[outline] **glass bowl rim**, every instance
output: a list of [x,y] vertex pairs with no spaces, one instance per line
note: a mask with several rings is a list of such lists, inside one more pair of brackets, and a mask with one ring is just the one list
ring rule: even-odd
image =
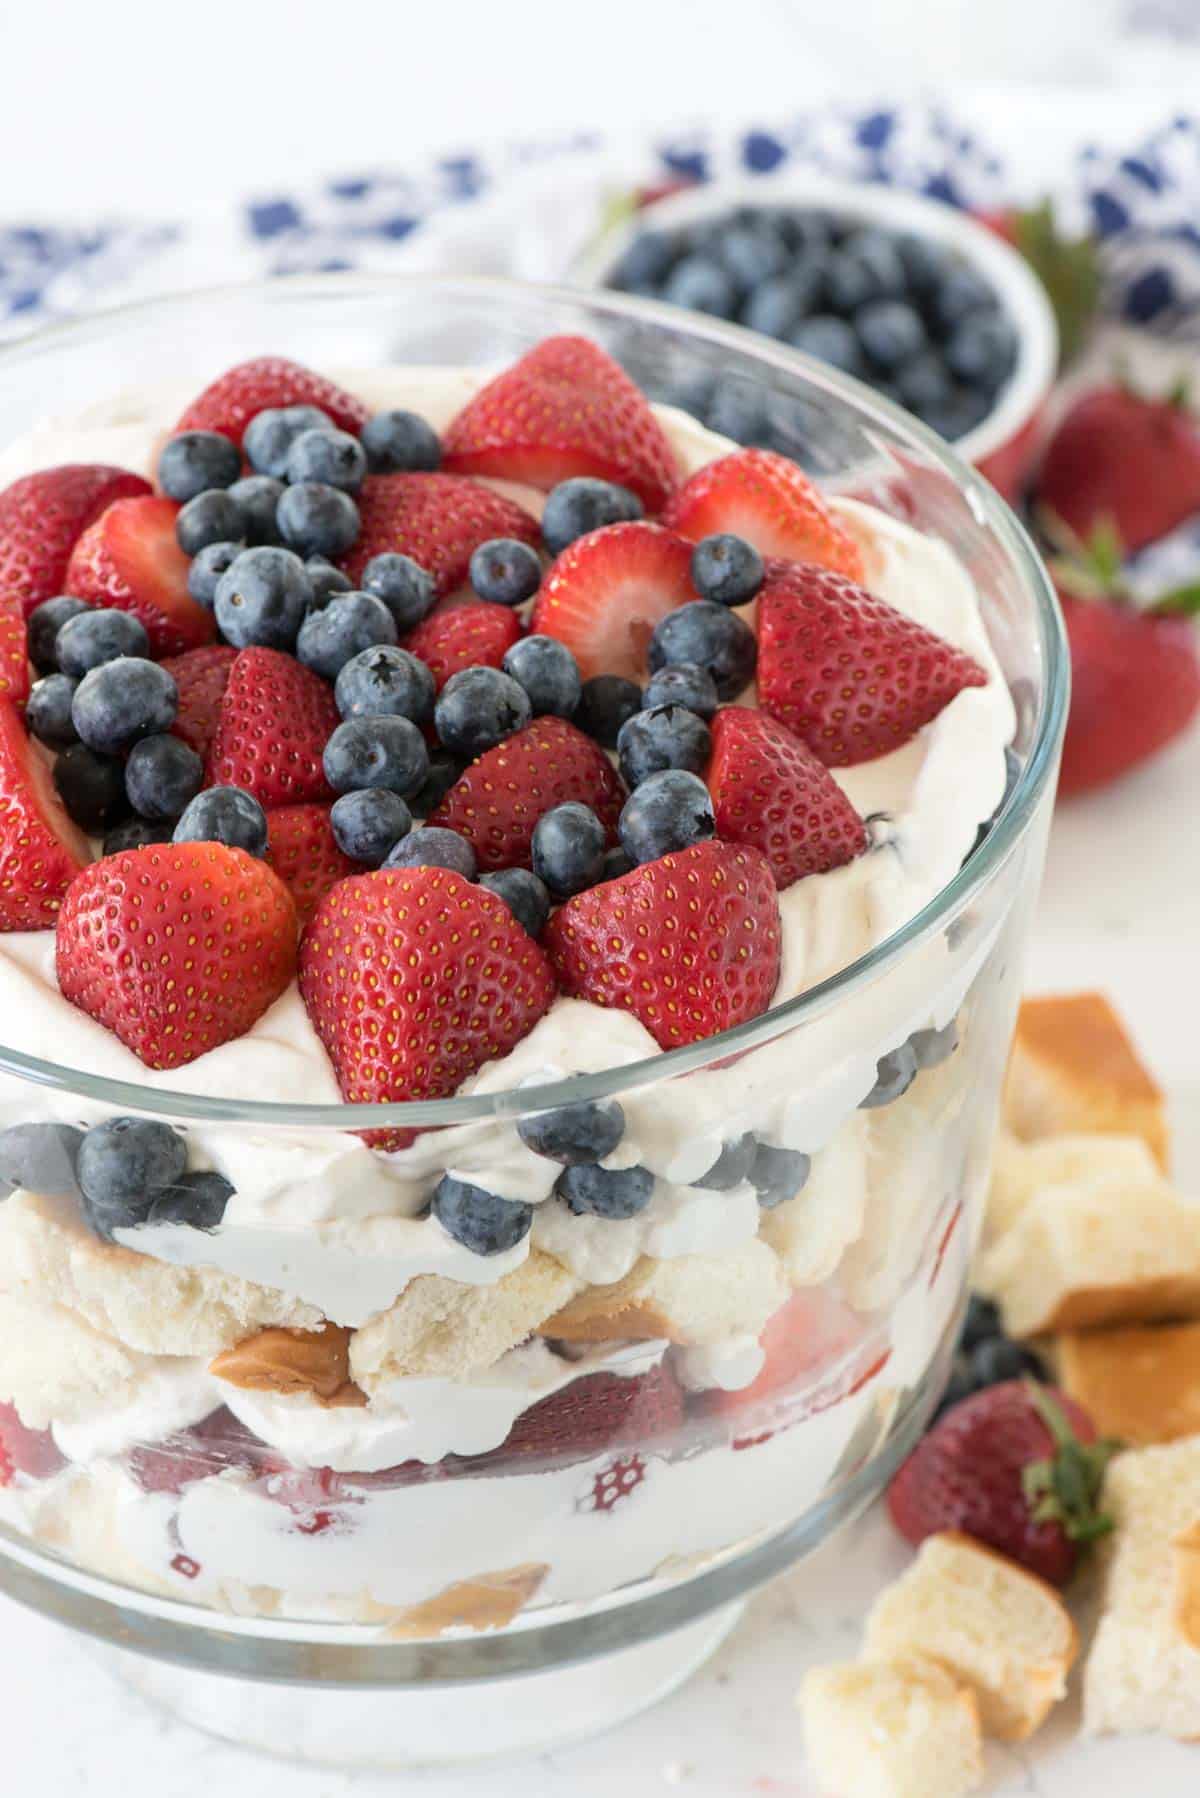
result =
[[106,337],[111,326],[129,327],[193,307],[219,305],[240,299],[327,301],[385,294],[470,299],[504,308],[528,303],[576,310],[620,322],[649,323],[719,350],[725,349],[805,380],[918,449],[954,483],[977,523],[991,532],[1033,598],[1045,683],[1036,733],[1022,771],[986,838],[922,910],[862,956],[815,986],[722,1033],[629,1064],[501,1092],[383,1104],[298,1104],[208,1096],[95,1075],[0,1044],[0,1070],[38,1085],[125,1110],[196,1122],[348,1131],[387,1127],[431,1129],[526,1115],[572,1103],[613,1097],[748,1050],[832,1009],[841,999],[870,983],[945,926],[997,872],[1024,835],[1054,774],[1069,696],[1069,658],[1063,621],[1051,580],[1026,531],[993,487],[921,423],[864,384],[790,348],[742,328],[668,305],[613,292],[470,275],[338,273],[288,276],[191,288],[90,312],[0,345],[0,379],[9,367],[74,343]]

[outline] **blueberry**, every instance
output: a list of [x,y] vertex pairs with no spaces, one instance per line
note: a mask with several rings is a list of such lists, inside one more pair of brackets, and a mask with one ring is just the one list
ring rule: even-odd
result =
[[1046,1379],[1041,1361],[1030,1349],[1003,1336],[996,1336],[979,1343],[969,1355],[969,1364],[977,1389],[1019,1379],[1032,1377],[1040,1381]]
[[646,292],[656,291],[670,270],[677,253],[676,241],[669,234],[655,230],[643,231],[634,238],[623,254],[612,277],[612,285],[627,291]]
[[945,276],[949,267],[946,250],[931,240],[914,234],[905,233],[895,239],[895,248],[904,271],[908,289],[918,300],[923,301],[930,296]]
[[58,671],[59,666],[56,644],[58,632],[68,620],[90,610],[86,602],[69,596],[58,596],[44,601],[31,612],[28,621],[28,651],[30,659],[39,673],[45,674]]
[[56,651],[61,671],[79,680],[94,668],[122,656],[145,657],[149,651],[149,640],[144,627],[133,615],[116,609],[89,609],[62,624],[56,640]]
[[97,1235],[110,1240],[115,1229],[144,1223],[156,1196],[178,1181],[186,1169],[187,1151],[182,1135],[164,1123],[120,1115],[88,1130],[78,1151],[77,1170],[86,1218]]
[[72,704],[78,683],[62,673],[53,673],[36,682],[32,688],[26,705],[25,724],[30,735],[51,747],[63,748],[79,739],[72,717]]
[[588,1165],[600,1162],[616,1149],[625,1134],[625,1117],[621,1105],[613,1100],[593,1102],[579,1102],[519,1120],[517,1130],[522,1142],[534,1153],[567,1166]]
[[125,773],[127,795],[134,810],[144,818],[159,821],[177,819],[201,788],[204,776],[204,763],[194,749],[177,737],[170,735],[152,735],[136,743],[127,757]]
[[971,1293],[961,1335],[961,1348],[970,1351],[986,1340],[1004,1335],[999,1307],[992,1301],[979,1294]]
[[580,703],[582,684],[578,664],[570,650],[555,638],[543,635],[523,637],[510,647],[503,658],[503,671],[516,681],[527,694],[534,716],[552,715],[570,719]]
[[694,417],[703,418],[712,399],[714,384],[711,375],[701,370],[694,370],[670,381],[662,391],[663,400]]
[[117,758],[96,753],[82,743],[75,743],[63,750],[54,763],[53,780],[70,818],[88,834],[101,834],[128,813],[123,764]]
[[712,837],[715,829],[712,802],[705,783],[696,775],[685,770],[669,769],[649,776],[625,804],[619,822],[620,842],[635,865],[648,862]]
[[707,409],[705,422],[712,431],[737,443],[752,444],[760,441],[765,429],[765,393],[759,383],[740,376],[726,376],[717,383]]
[[811,1160],[808,1155],[759,1142],[748,1176],[757,1193],[760,1207],[770,1211],[795,1197],[808,1180],[811,1169]]
[[389,868],[438,867],[458,874],[468,881],[475,880],[477,865],[474,848],[459,832],[445,827],[423,826],[400,841],[387,857],[384,865]]
[[143,847],[171,842],[173,837],[174,820],[154,821],[140,817],[132,817],[117,825],[106,833],[103,840],[102,854],[108,856]]
[[460,759],[443,750],[432,750],[430,754],[429,771],[420,789],[408,800],[414,815],[424,818],[429,816],[460,777],[465,765]]
[[217,584],[214,608],[217,622],[226,640],[238,649],[255,645],[291,652],[313,596],[311,581],[301,559],[290,550],[267,546],[243,550]]
[[365,788],[383,787],[405,798],[419,790],[428,770],[429,754],[421,731],[411,720],[393,714],[351,718],[338,726],[327,741],[323,758],[325,777],[337,794]]
[[627,488],[590,476],[568,478],[552,488],[547,497],[542,519],[543,542],[551,555],[557,555],[579,537],[612,524],[639,520],[645,515],[641,500]]
[[493,1255],[513,1249],[528,1235],[533,1221],[533,1206],[508,1200],[447,1173],[439,1182],[432,1197],[432,1214],[452,1238],[476,1254]]
[[652,676],[642,696],[643,711],[649,712],[666,707],[685,708],[707,723],[714,716],[719,704],[715,683],[707,670],[694,664],[680,664],[662,669]]
[[772,278],[780,276],[789,265],[791,258],[783,239],[767,220],[760,215],[754,222],[730,224],[722,233],[715,246],[720,262],[741,290],[751,290]]
[[694,1187],[710,1190],[728,1191],[738,1186],[749,1177],[759,1148],[758,1141],[751,1132],[724,1145],[716,1160],[704,1175],[689,1183]]
[[507,868],[480,876],[479,884],[503,900],[516,920],[532,938],[539,937],[548,919],[550,907],[550,896],[543,881],[530,871],[522,868]]
[[285,489],[282,480],[265,475],[252,475],[235,482],[229,490],[229,495],[237,504],[243,520],[241,534],[248,546],[276,546],[281,542],[276,517],[279,501]]
[[600,882],[606,882],[622,878],[631,871],[635,865],[625,849],[619,843],[606,850],[601,871]]
[[861,308],[855,316],[854,324],[862,347],[873,366],[884,374],[892,374],[922,352],[926,346],[926,333],[921,317],[912,306],[900,300],[891,299],[875,301]]
[[615,748],[620,730],[626,720],[639,711],[642,703],[642,690],[634,681],[615,675],[601,674],[583,682],[580,699],[573,720],[577,727],[606,748]]
[[711,737],[707,724],[696,714],[679,705],[665,705],[638,712],[622,726],[617,745],[620,771],[628,786],[634,789],[651,775],[666,769],[687,769],[697,773],[706,766],[711,753]]
[[77,1191],[76,1166],[84,1131],[66,1124],[42,1122],[15,1125],[0,1132],[0,1182],[49,1197],[73,1197]]
[[152,1224],[174,1223],[205,1231],[215,1230],[222,1222],[229,1199],[233,1196],[235,1189],[230,1181],[216,1171],[194,1171],[185,1173],[154,1198],[146,1221]]
[[372,867],[379,867],[398,842],[409,833],[412,822],[409,807],[399,795],[385,788],[366,788],[345,793],[334,802],[330,812],[330,825],[339,848],[352,859]]
[[167,496],[185,505],[207,490],[227,488],[240,477],[241,456],[236,444],[220,433],[199,430],[181,433],[169,439],[160,454],[157,469],[159,485]]
[[665,667],[683,663],[701,666],[710,672],[722,703],[734,699],[753,678],[756,660],[756,641],[752,630],[726,606],[712,601],[702,600],[688,603],[667,614],[655,628],[649,648],[649,664],[652,674]]
[[337,595],[354,591],[353,584],[348,576],[322,555],[306,558],[305,567],[313,589],[312,610],[320,609]]
[[243,540],[246,525],[236,500],[226,491],[214,489],[202,492],[183,506],[176,518],[176,537],[180,547],[187,556],[193,557],[212,544]]
[[292,484],[315,483],[330,486],[351,494],[358,493],[367,473],[367,456],[359,440],[347,432],[335,429],[312,429],[301,433],[291,441],[286,462],[285,479]]
[[555,1191],[575,1215],[593,1215],[613,1220],[629,1219],[643,1211],[653,1195],[654,1176],[648,1169],[638,1166],[613,1170],[591,1165],[574,1165],[566,1168],[555,1184]]
[[185,808],[173,832],[173,842],[211,841],[242,850],[255,857],[265,856],[268,844],[268,826],[265,812],[256,798],[244,789],[232,786],[216,786],[200,792]]
[[387,604],[400,631],[411,629],[429,613],[437,599],[437,588],[433,576],[409,556],[393,552],[384,552],[370,559],[363,570],[362,588]]
[[303,664],[327,680],[334,681],[347,663],[372,649],[396,644],[397,630],[393,617],[384,603],[367,592],[352,592],[333,596],[324,607],[309,612],[301,624],[296,643],[296,655]]
[[493,667],[474,666],[460,671],[450,677],[436,700],[434,715],[435,728],[441,743],[453,753],[466,758],[475,758],[527,725],[532,717],[532,706],[524,689],[510,676]]
[[987,311],[996,308],[996,298],[993,290],[984,278],[965,263],[951,267],[929,296],[927,303],[930,324],[937,331],[947,334],[971,313]]
[[243,449],[253,468],[259,473],[280,480],[285,479],[288,457],[292,443],[303,432],[314,429],[329,430],[333,423],[323,411],[312,405],[295,405],[285,408],[271,408],[258,413],[247,426],[243,438]]
[[860,1104],[861,1109],[873,1109],[885,1106],[900,1098],[912,1084],[918,1071],[915,1053],[908,1042],[886,1054],[878,1060],[876,1084]]
[[937,1408],[931,1420],[931,1425],[960,1403],[974,1394],[979,1388],[968,1359],[960,1355],[955,1355],[949,1379]]
[[361,439],[371,470],[376,473],[401,472],[428,472],[437,470],[441,462],[441,445],[436,431],[419,415],[400,409],[392,409],[377,414],[362,428]]
[[799,323],[814,310],[823,297],[824,285],[820,270],[814,262],[763,282],[750,293],[741,312],[741,324],[771,338],[786,339]]
[[846,373],[857,376],[863,373],[863,357],[858,337],[850,323],[831,315],[819,314],[802,321],[789,334],[789,341],[794,348]]
[[927,351],[897,370],[894,378],[898,402],[922,418],[948,406],[953,399],[954,387],[943,360],[936,352]]
[[930,1069],[946,1061],[958,1046],[958,1036],[956,1020],[952,1021],[941,1029],[930,1028],[919,1030],[909,1039],[909,1045],[914,1054],[918,1070]]
[[605,828],[593,810],[581,802],[568,802],[552,808],[539,818],[532,835],[531,856],[533,870],[555,897],[566,898],[595,884],[600,877],[606,842]]
[[72,700],[72,719],[79,738],[90,748],[102,753],[118,753],[142,737],[168,731],[178,712],[178,689],[170,672],[146,658],[121,656],[90,671],[80,682]]
[[200,604],[212,611],[220,580],[241,553],[244,545],[237,541],[213,542],[201,549],[193,559],[188,572],[187,583],[190,596]]
[[872,300],[901,297],[906,290],[906,276],[894,239],[888,234],[869,227],[854,231],[828,260],[825,275],[829,306],[836,315],[848,316]]
[[516,607],[531,599],[538,589],[541,579],[541,563],[536,551],[527,544],[516,539],[496,538],[481,544],[475,549],[470,559],[469,574],[471,584],[480,599],[505,606]]
[[744,605],[754,599],[762,586],[764,575],[763,559],[757,549],[745,539],[732,533],[717,533],[701,539],[693,550],[690,567],[693,582],[702,599],[733,607]]
[[731,318],[736,310],[738,295],[737,285],[722,265],[711,257],[696,253],[686,256],[675,265],[662,287],[662,298],[670,303],[721,318]]
[[432,716],[436,692],[434,677],[427,665],[409,652],[388,643],[359,652],[342,666],[336,677],[335,697],[339,713],[344,718],[389,715],[404,717],[420,725]]
[[944,353],[947,366],[955,377],[972,387],[981,387],[991,394],[997,392],[1012,372],[1017,358],[1017,338],[1015,329],[1009,320],[997,311],[968,315],[951,332],[946,341]]
[[349,494],[336,487],[313,481],[304,481],[286,489],[278,503],[276,517],[280,535],[286,544],[303,556],[319,554],[334,558],[346,552],[357,539],[360,528],[359,510]]

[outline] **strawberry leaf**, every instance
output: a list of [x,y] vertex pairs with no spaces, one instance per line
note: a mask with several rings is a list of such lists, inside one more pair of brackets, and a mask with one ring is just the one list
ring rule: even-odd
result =
[[1044,1388],[1027,1381],[1031,1402],[1050,1434],[1055,1449],[1051,1456],[1025,1466],[1021,1483],[1035,1523],[1057,1523],[1072,1542],[1089,1544],[1112,1531],[1113,1520],[1099,1508],[1107,1465],[1122,1445],[1108,1439],[1085,1445],[1078,1439],[1059,1405]]
[[1151,615],[1200,617],[1200,582],[1193,582],[1160,596],[1148,610]]
[[1052,201],[1047,199],[1032,209],[1013,215],[1012,226],[1015,244],[1047,291],[1058,325],[1061,361],[1066,364],[1076,355],[1098,310],[1101,282],[1096,240],[1091,235],[1070,239],[1059,230]]

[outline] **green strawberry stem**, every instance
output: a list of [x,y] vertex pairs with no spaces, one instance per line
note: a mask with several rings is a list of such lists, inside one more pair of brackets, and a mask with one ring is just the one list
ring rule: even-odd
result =
[[1099,303],[1101,279],[1096,240],[1090,235],[1070,239],[1059,230],[1052,201],[1046,199],[1035,207],[1012,214],[1011,225],[1015,245],[1045,287],[1058,324],[1061,362],[1067,363],[1076,355],[1096,314]]
[[1022,1474],[1023,1491],[1032,1508],[1033,1522],[1058,1522],[1070,1540],[1084,1545],[1093,1542],[1113,1530],[1113,1519],[1099,1508],[1106,1468],[1122,1444],[1107,1438],[1086,1446],[1077,1438],[1059,1404],[1046,1390],[1031,1381],[1026,1383],[1031,1402],[1053,1439],[1054,1451],[1050,1457],[1027,1465]]

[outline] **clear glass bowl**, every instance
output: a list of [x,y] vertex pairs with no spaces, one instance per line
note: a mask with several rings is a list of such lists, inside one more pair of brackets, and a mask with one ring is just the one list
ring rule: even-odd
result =
[[[707,1645],[726,1606],[817,1543],[874,1496],[920,1432],[941,1388],[960,1321],[1032,905],[1038,888],[1065,712],[1068,666],[1050,584],[1022,530],[988,485],[910,419],[857,384],[746,332],[645,303],[488,281],[322,277],[170,298],[59,328],[2,352],[0,442],[132,385],[200,384],[247,354],[284,353],[319,368],[502,364],[553,331],[593,335],[635,371],[728,373],[763,386],[776,413],[822,445],[823,480],[946,542],[974,577],[987,630],[1017,705],[1019,777],[961,869],[916,918],[836,976],[720,1038],[552,1084],[390,1107],[290,1105],[285,1091],[228,1100],[106,1079],[0,1047],[0,1120],[49,1115],[83,1122],[132,1111],[170,1120],[242,1190],[272,1192],[255,1245],[255,1283],[218,1306],[210,1284],[197,1306],[188,1268],[220,1261],[219,1240],[185,1228],[151,1256],[91,1239],[71,1208],[17,1196],[4,1209],[8,1284],[29,1304],[66,1306],[64,1329],[98,1331],[98,1367],[115,1334],[129,1353],[110,1402],[83,1408],[78,1426],[21,1436],[20,1471],[0,1497],[0,1587],[111,1644],[185,1667],[186,1681],[166,1693],[167,1671],[146,1667],[138,1682],[179,1704],[208,1671],[339,1691],[415,1695],[462,1681],[491,1681],[507,1709],[508,1675],[559,1672],[591,1657],[659,1652],[636,1686],[643,1702]],[[707,1169],[723,1140],[750,1131],[791,1152],[792,1199],[761,1213],[748,1190],[709,1194],[684,1229],[664,1198],[656,1236],[636,1240],[696,1277],[681,1249],[696,1241],[710,1259],[659,1340],[643,1316],[628,1347],[563,1345],[550,1321],[572,1292],[560,1269],[535,1298],[514,1272],[509,1316],[493,1287],[424,1282],[420,1320],[383,1321],[410,1270],[442,1267],[419,1206],[443,1168],[483,1170],[519,1153],[517,1120],[570,1101],[616,1097],[636,1138],[653,1136],[676,1196]],[[270,1405],[257,1405],[254,1426],[187,1384],[191,1371],[261,1327],[321,1319],[352,1328],[377,1381],[393,1373],[429,1444],[467,1381],[490,1421],[454,1427],[425,1462],[382,1441],[363,1457],[353,1408],[324,1412],[307,1455],[272,1447]],[[727,1392],[701,1377],[712,1338],[741,1331],[747,1355],[768,1318],[769,1376]],[[356,1132],[381,1122],[419,1128],[419,1172],[396,1188]],[[560,1719],[544,1688],[521,1747],[611,1719],[630,1697]],[[120,1387],[130,1372],[162,1380],[160,1425],[131,1439]],[[920,1070],[892,1103],[866,1106],[884,1058],[916,1054]],[[268,1746],[296,1746],[295,1713],[270,1731],[220,1717],[217,1702],[192,1714]],[[303,1258],[329,1213],[373,1220],[369,1237],[322,1235],[322,1255]],[[447,1339],[504,1363],[444,1378]],[[13,1391],[24,1343],[0,1337],[0,1395]],[[330,1454],[330,1420],[342,1417],[359,1449]],[[617,1279],[614,1234],[592,1278]],[[383,1758],[441,1758],[408,1740]],[[521,1397],[495,1395],[516,1369]]]

